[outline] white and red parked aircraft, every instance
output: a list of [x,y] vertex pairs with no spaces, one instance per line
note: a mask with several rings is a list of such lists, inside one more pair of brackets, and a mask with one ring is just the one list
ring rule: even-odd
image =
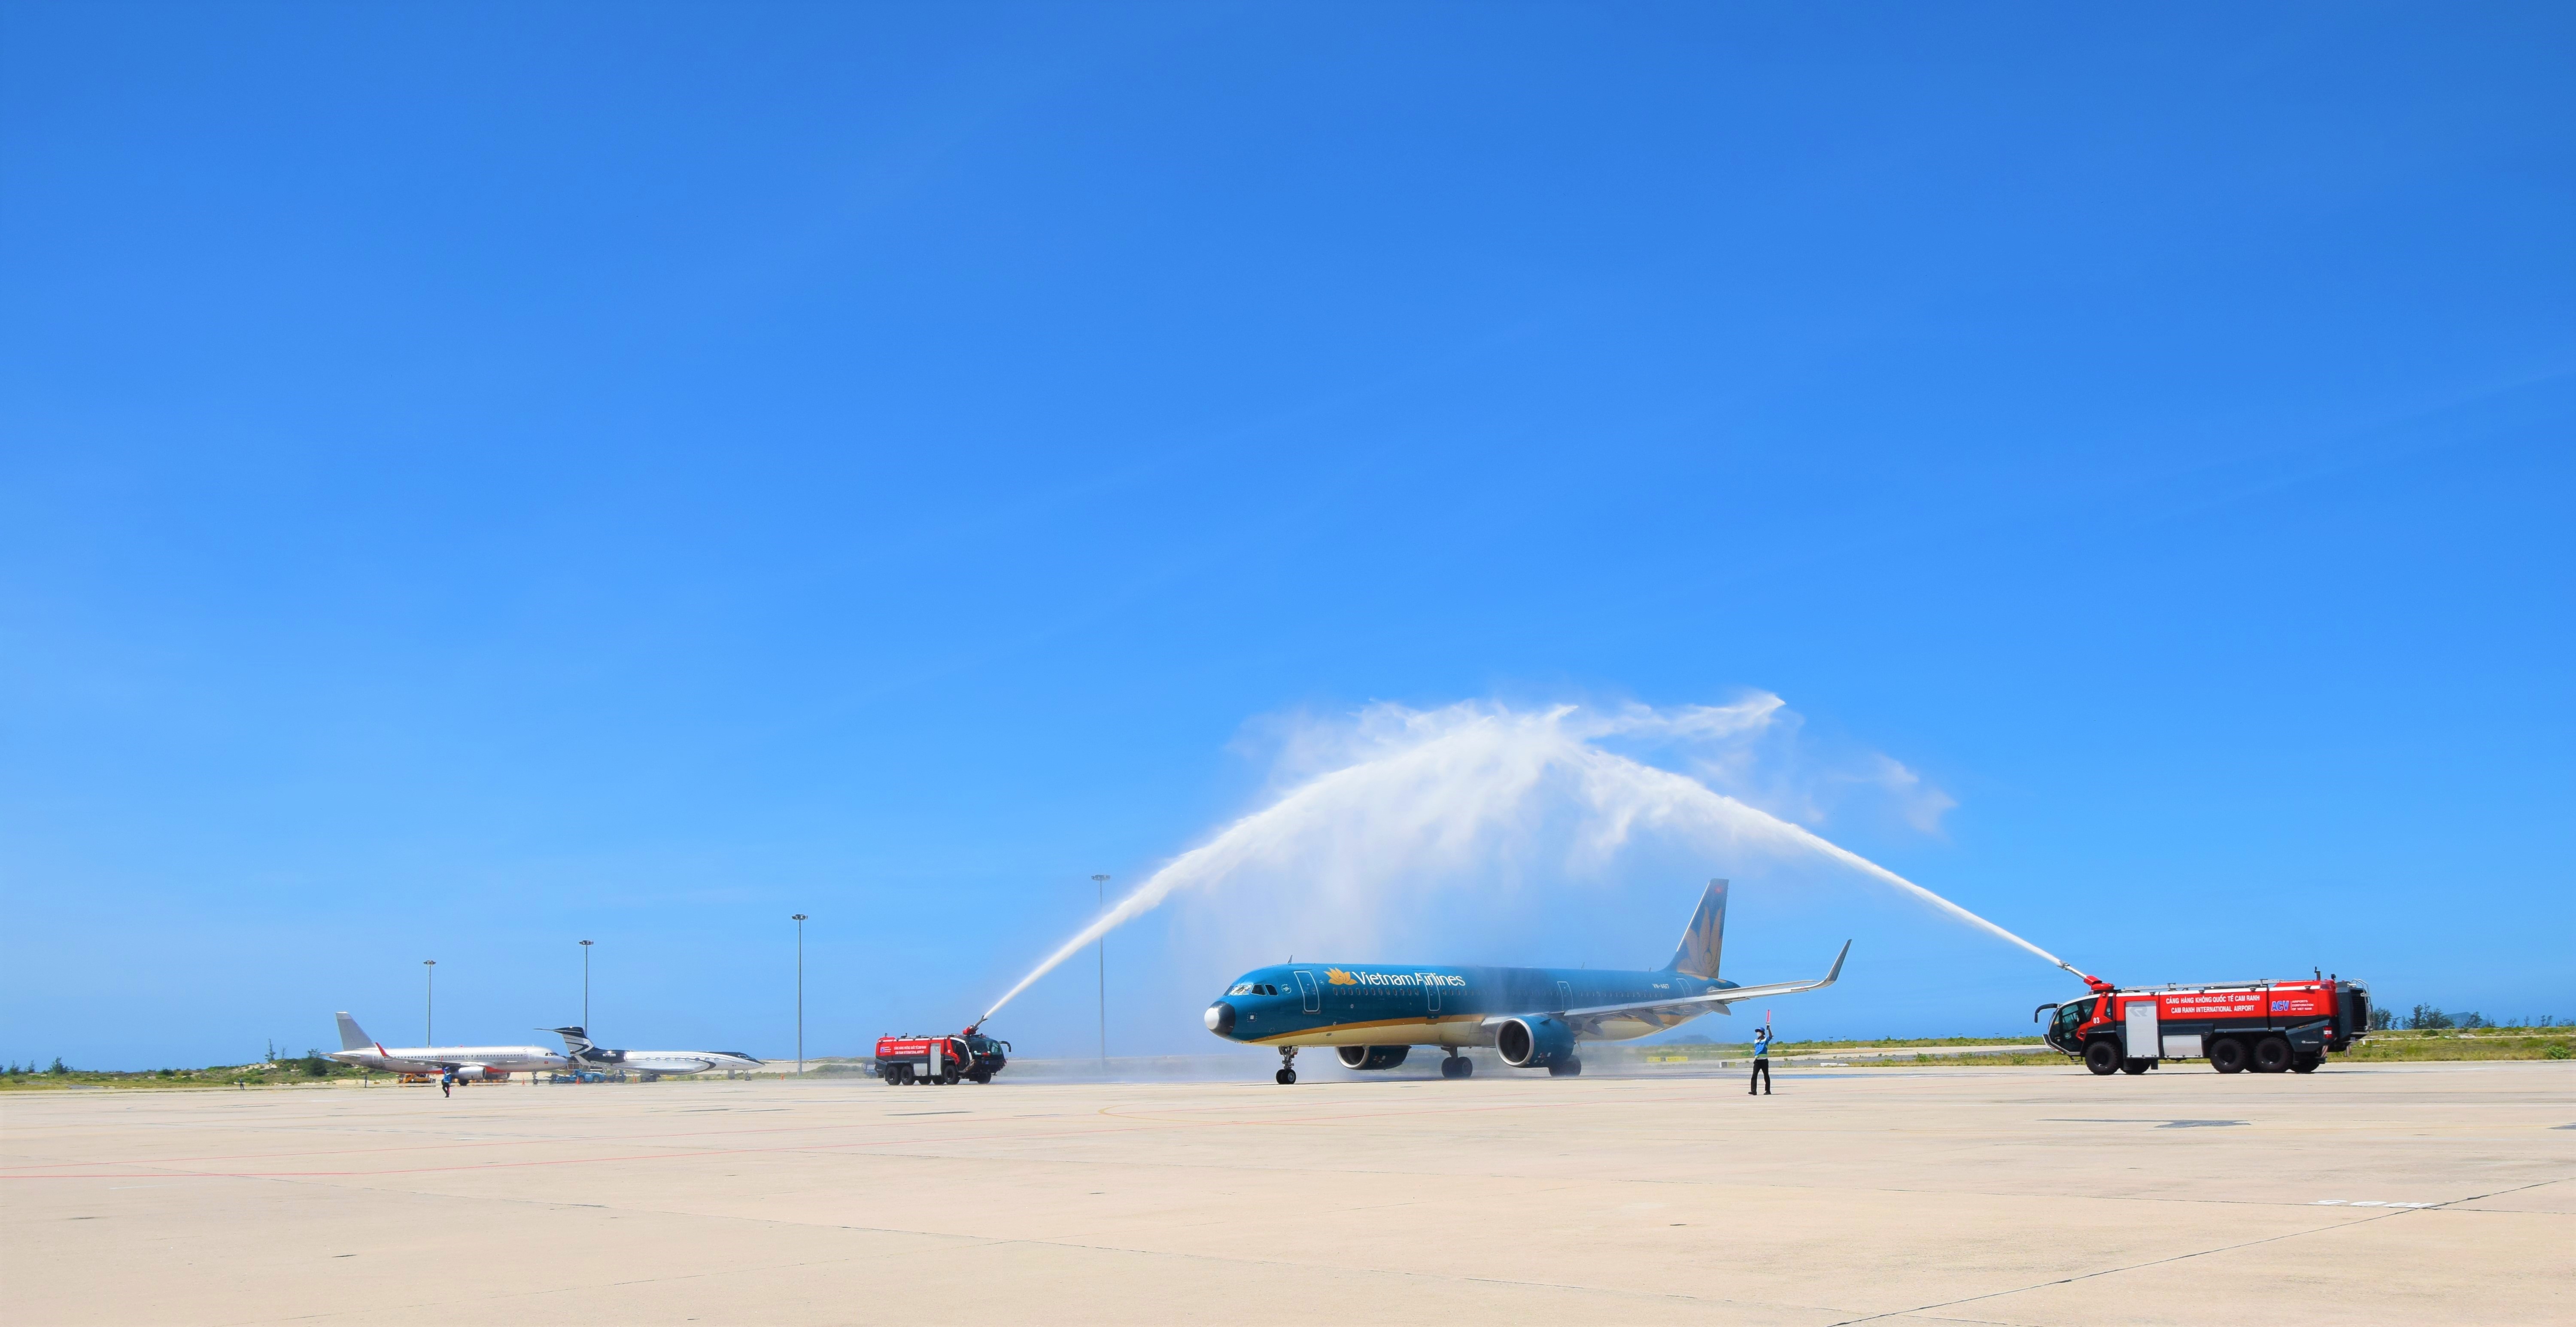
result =
[[343,1049],[327,1058],[366,1069],[415,1074],[442,1074],[452,1069],[468,1077],[501,1078],[513,1072],[563,1071],[572,1064],[566,1055],[537,1046],[440,1046],[388,1048],[368,1037],[347,1011],[340,1011],[336,1014]]

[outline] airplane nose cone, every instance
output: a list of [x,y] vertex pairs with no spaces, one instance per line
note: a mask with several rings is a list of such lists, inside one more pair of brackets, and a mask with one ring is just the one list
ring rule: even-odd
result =
[[1204,1011],[1203,1020],[1209,1030],[1219,1035],[1230,1035],[1235,1025],[1236,1011],[1229,1003],[1220,1001],[1211,1005]]

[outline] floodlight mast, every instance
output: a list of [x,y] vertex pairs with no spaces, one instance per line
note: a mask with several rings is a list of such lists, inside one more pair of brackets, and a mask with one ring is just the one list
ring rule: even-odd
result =
[[802,962],[802,929],[808,914],[793,914],[791,918],[796,924],[796,1041],[797,1075],[801,1077],[805,1071],[803,1041]]

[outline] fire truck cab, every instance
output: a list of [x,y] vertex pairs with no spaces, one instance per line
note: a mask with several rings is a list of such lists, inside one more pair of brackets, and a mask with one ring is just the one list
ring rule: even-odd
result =
[[2093,1074],[2144,1073],[2166,1060],[2206,1058],[2217,1072],[2313,1072],[2330,1053],[2348,1050],[2368,1035],[2370,1009],[2367,985],[2322,974],[2315,979],[2122,989],[2088,976],[2091,993],[2076,1000],[2039,1006],[2034,1017],[2045,1024],[2044,1038],[2050,1046],[2083,1061]]

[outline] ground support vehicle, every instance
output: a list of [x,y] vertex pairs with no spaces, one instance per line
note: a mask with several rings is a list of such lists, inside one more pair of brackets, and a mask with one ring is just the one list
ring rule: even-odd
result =
[[1006,1065],[1009,1043],[981,1035],[977,1027],[971,1026],[959,1033],[945,1036],[884,1036],[878,1041],[874,1057],[879,1077],[889,1085],[939,1084],[952,1086],[962,1080],[985,1085]]
[[2144,1073],[2166,1060],[2206,1058],[2217,1072],[2313,1072],[2329,1054],[2348,1050],[2368,1035],[2370,1010],[2367,985],[2320,973],[2315,979],[2122,989],[2087,975],[2090,994],[2077,1000],[2038,1006],[2034,1018],[2046,1022],[2045,1041],[2054,1048],[2079,1059],[2096,1075]]

